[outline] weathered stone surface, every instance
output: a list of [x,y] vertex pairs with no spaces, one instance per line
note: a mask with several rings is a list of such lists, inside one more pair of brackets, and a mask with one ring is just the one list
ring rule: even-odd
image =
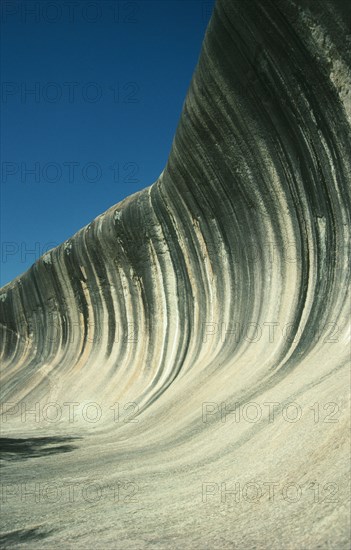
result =
[[[350,266],[349,260],[351,147],[350,142],[350,11],[345,2],[274,0],[218,0],[211,20],[165,170],[153,185],[112,207],[65,243],[43,256],[28,272],[1,289],[3,436],[6,442],[2,523],[5,543],[39,547],[154,548],[347,548],[350,531],[348,495],[349,465]],[[45,488],[49,481],[61,489],[61,498],[47,498]],[[41,483],[42,492],[31,496],[22,492],[26,482],[28,492]],[[76,484],[72,494],[67,487]]]

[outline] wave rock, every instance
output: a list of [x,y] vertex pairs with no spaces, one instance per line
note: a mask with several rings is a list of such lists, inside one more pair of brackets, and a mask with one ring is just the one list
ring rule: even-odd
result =
[[349,522],[347,507],[350,338],[350,243],[351,119],[349,10],[344,2],[277,0],[219,0],[215,6],[165,169],[154,184],[115,205],[60,246],[48,252],[24,274],[0,290],[2,352],[2,429],[4,449],[3,539],[8,546],[25,540],[27,546],[130,548],[348,548]]

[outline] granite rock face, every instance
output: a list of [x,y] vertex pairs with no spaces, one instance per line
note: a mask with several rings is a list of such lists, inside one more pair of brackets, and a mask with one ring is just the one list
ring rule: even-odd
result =
[[276,0],[217,0],[165,169],[153,185],[115,205],[60,246],[44,255],[29,271],[0,290],[2,433],[4,446],[3,529],[4,546],[128,548],[347,548],[350,531],[348,495],[349,448],[350,286],[351,76],[350,10],[344,2]]

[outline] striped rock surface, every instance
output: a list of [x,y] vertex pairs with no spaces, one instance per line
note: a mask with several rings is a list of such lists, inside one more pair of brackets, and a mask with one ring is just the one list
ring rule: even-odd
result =
[[2,487],[2,538],[4,547],[109,548],[290,548],[347,548],[350,531],[348,495],[349,465],[350,269],[349,253],[351,157],[350,10],[343,1],[245,0],[218,0],[209,25],[166,166],[156,183],[113,206],[66,242],[44,255],[23,275],[0,290],[2,437],[4,460]]

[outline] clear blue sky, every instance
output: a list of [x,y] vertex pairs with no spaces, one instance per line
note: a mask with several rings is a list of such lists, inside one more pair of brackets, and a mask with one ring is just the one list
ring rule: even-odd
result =
[[26,270],[44,251],[61,243],[108,208],[130,194],[153,183],[164,168],[192,74],[197,62],[204,34],[215,0],[165,0],[159,1],[67,0],[33,1],[1,0],[1,111],[1,286]]

